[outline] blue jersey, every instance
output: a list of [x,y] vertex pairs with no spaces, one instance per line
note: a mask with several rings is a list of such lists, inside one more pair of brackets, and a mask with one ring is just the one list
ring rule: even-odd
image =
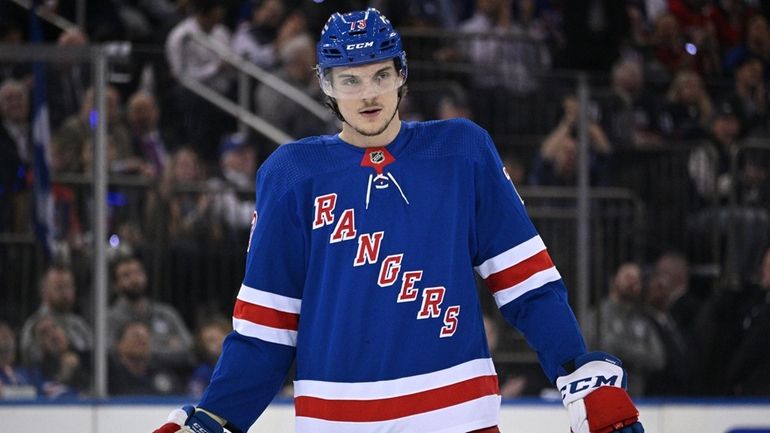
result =
[[200,405],[246,430],[277,393],[292,362],[296,359],[295,404],[297,432],[327,433],[382,432],[466,432],[497,424],[500,399],[497,378],[487,346],[474,274],[482,276],[506,320],[524,334],[551,380],[564,373],[561,365],[585,352],[585,346],[567,299],[565,287],[501,162],[488,133],[467,119],[430,122],[403,122],[395,141],[384,147],[363,149],[350,145],[336,136],[313,137],[280,147],[260,168],[257,178],[257,204],[249,245],[246,274],[233,313],[234,332],[226,338],[223,353]]

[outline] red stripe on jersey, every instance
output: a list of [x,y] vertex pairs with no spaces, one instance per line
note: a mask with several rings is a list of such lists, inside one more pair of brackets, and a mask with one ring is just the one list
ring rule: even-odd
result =
[[246,320],[253,323],[274,328],[292,330],[296,331],[298,327],[299,314],[285,312],[247,302],[237,298],[233,314],[235,318]]
[[371,422],[395,419],[436,410],[456,405],[486,396],[499,394],[497,375],[477,377],[453,384],[429,390],[397,397],[367,400],[331,400],[314,397],[300,396],[295,398],[295,406],[296,416],[316,418],[332,421],[353,422]]
[[539,272],[550,268],[554,265],[546,249],[514,265],[496,273],[489,275],[486,280],[489,290],[493,293],[512,287],[524,281],[533,275]]

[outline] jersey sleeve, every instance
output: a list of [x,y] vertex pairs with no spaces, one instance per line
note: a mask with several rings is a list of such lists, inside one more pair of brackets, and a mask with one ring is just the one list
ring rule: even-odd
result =
[[485,133],[481,159],[474,166],[475,186],[476,250],[473,258],[475,270],[484,280],[502,314],[509,323],[521,331],[530,345],[537,353],[543,370],[553,383],[558,376],[566,373],[562,365],[586,352],[585,344],[573,312],[568,303],[566,287],[546,248],[544,243],[526,212],[523,201],[509,177],[489,135]]
[[299,222],[295,194],[290,190],[278,196],[268,177],[260,173],[257,180],[257,202],[250,235],[245,276],[237,297],[233,313],[233,331],[226,339],[210,384],[198,405],[222,417],[245,432],[269,404],[280,389],[294,358],[306,263],[306,239]]

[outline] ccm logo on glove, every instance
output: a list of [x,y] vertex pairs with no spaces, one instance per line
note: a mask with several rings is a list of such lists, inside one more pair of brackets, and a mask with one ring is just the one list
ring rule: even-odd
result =
[[601,386],[614,386],[619,387],[620,385],[619,381],[620,379],[618,375],[614,375],[607,377],[601,375],[596,376],[581,378],[568,383],[560,388],[562,399],[565,399],[568,394],[573,394],[593,388],[597,388]]

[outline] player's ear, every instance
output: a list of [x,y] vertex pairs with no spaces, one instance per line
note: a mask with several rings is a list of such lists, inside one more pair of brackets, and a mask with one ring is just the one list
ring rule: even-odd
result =
[[408,88],[406,84],[403,84],[398,90],[398,96],[399,98],[403,98],[408,92]]

